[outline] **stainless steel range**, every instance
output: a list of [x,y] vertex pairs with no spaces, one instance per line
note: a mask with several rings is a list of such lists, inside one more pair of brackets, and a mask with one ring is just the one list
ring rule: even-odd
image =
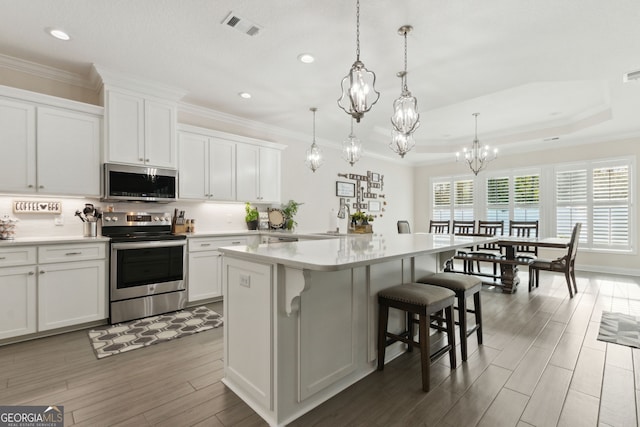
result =
[[103,214],[102,225],[102,235],[110,237],[110,320],[111,324],[181,309],[185,307],[187,299],[185,279],[186,235],[171,235],[171,214],[166,212],[111,212]]

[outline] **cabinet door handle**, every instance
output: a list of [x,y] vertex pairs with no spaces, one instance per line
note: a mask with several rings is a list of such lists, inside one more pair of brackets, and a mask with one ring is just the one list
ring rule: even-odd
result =
[[212,245],[209,243],[201,243],[200,246],[203,247],[207,247]]
[[28,274],[30,276],[32,276],[36,273],[33,271],[29,271]]
[[233,241],[232,244],[234,245],[238,245],[242,243],[241,241]]
[[30,188],[34,188],[34,185],[30,184],[26,187]]
[[2,260],[6,259],[6,257],[0,257],[0,260]]
[[41,270],[40,271],[39,273],[41,274],[45,274],[45,271]]
[[81,252],[68,252],[64,255],[69,256],[80,255],[83,253]]
[[139,162],[140,160],[141,162],[145,160],[143,158],[139,158]]
[[43,185],[39,185],[38,189],[39,188],[42,189],[45,187]]
[[151,160],[147,158],[146,160],[145,158],[145,162],[149,162]]

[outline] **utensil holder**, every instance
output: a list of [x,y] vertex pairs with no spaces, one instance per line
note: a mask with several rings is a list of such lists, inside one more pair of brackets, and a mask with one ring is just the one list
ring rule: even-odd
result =
[[91,222],[84,222],[83,225],[83,233],[84,237],[96,237],[97,235],[97,222],[93,221]]

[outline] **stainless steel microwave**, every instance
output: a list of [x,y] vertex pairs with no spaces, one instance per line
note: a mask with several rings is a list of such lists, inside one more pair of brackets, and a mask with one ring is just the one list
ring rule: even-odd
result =
[[104,190],[103,201],[131,201],[154,202],[166,203],[175,201],[177,196],[177,171],[168,169],[164,169],[142,166],[134,166],[106,163],[104,166]]

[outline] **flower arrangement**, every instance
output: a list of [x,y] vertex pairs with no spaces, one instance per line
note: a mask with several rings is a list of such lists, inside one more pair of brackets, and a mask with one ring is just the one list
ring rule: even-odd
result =
[[368,224],[368,222],[372,222],[375,218],[371,215],[366,214],[365,212],[358,211],[351,215],[351,219],[353,223],[355,223],[359,222],[363,224]]

